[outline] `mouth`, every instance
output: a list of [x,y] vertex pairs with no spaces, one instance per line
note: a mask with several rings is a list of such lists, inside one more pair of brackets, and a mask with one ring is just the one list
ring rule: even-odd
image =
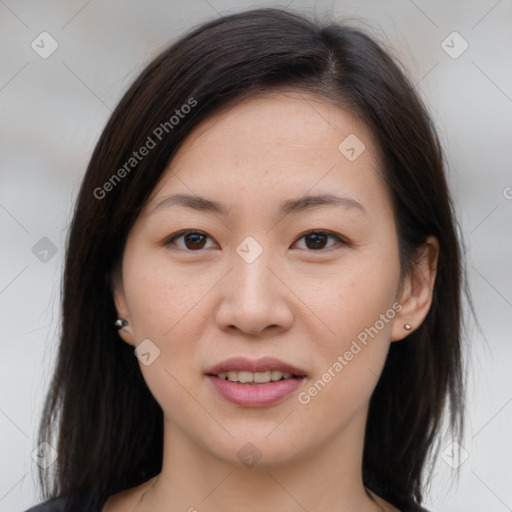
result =
[[224,361],[215,365],[206,372],[207,375],[232,382],[236,382],[244,384],[265,384],[293,378],[303,378],[307,376],[305,371],[291,364],[272,357],[264,357],[257,360],[251,360],[241,357],[235,357]]
[[303,370],[295,366],[276,359],[268,357],[253,361],[243,358],[232,358],[216,365],[206,372],[206,376],[220,396],[226,400],[237,405],[247,407],[260,407],[269,406],[281,401],[299,387],[307,376]]
[[277,382],[290,379],[296,379],[305,377],[305,375],[295,375],[289,372],[285,372],[278,370],[255,372],[231,370],[233,371],[220,372],[216,375],[210,375],[226,381],[234,382],[242,384],[255,385],[267,384],[273,382]]

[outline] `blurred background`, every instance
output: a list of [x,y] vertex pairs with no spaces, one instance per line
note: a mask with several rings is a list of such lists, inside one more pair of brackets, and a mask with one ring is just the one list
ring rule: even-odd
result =
[[[320,16],[349,20],[383,42],[407,68],[434,119],[446,151],[448,173],[466,249],[468,276],[480,329],[471,321],[464,343],[468,377],[468,412],[465,441],[461,447],[452,447],[450,438],[443,440],[444,451],[434,463],[433,477],[424,505],[433,512],[503,512],[512,510],[512,340],[512,229],[512,0],[400,0],[251,2],[230,0],[106,1],[95,0],[47,1],[0,0],[0,228],[2,243],[0,254],[0,312],[2,357],[0,361],[0,511],[19,512],[41,501],[37,484],[37,428],[56,353],[59,324],[60,283],[67,230],[75,197],[93,148],[113,108],[134,78],[162,48],[193,26],[222,15],[248,8],[278,6]],[[461,453],[460,462],[453,462],[452,451]]]

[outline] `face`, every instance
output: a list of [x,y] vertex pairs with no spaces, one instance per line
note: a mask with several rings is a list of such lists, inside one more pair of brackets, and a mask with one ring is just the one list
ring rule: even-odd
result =
[[[376,147],[368,131],[350,113],[311,96],[297,93],[274,92],[246,100],[235,108],[207,119],[191,133],[172,161],[129,234],[114,294],[118,313],[130,322],[120,335],[131,345],[143,347],[140,365],[145,380],[164,413],[166,434],[190,443],[207,455],[239,466],[246,450],[260,458],[260,465],[294,461],[343,438],[356,425],[361,436],[368,403],[383,366],[391,340],[402,338],[403,319],[398,243],[391,198],[381,176]],[[286,369],[285,364],[293,367],[295,376],[272,384],[240,383],[228,381],[283,376],[262,371]],[[233,357],[246,358],[248,367],[237,361],[224,371],[261,370],[256,373],[228,374],[217,378],[215,366]],[[175,194],[199,197],[207,201],[169,199]],[[262,358],[278,359],[272,368]],[[262,367],[250,365],[262,359]]]

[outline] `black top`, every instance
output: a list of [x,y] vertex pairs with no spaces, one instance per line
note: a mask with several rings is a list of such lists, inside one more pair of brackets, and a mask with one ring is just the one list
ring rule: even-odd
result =
[[[100,512],[108,498],[102,498],[95,494],[90,493],[79,499],[73,499],[73,503],[65,498],[59,498],[47,501],[29,509],[25,512]],[[388,499],[386,500],[401,511],[399,512],[430,512],[418,505],[409,497],[401,495],[396,495],[393,500]]]

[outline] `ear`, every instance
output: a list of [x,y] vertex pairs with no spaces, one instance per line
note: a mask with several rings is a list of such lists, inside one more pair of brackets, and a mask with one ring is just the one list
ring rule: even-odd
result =
[[[432,302],[433,292],[436,275],[439,250],[439,243],[436,237],[430,235],[426,240],[423,245],[418,248],[418,251],[413,263],[413,267],[408,275],[405,276],[401,288],[399,300],[402,308],[398,313],[393,324],[391,335],[391,341],[397,341],[401,340],[420,326],[427,315]],[[407,325],[411,325],[411,329],[407,329],[403,326]]]
[[127,343],[134,346],[134,336],[132,328],[126,299],[124,289],[122,275],[121,264],[117,264],[114,269],[111,276],[111,288],[118,318],[122,318],[128,321],[128,325],[121,328],[118,332],[120,337]]

